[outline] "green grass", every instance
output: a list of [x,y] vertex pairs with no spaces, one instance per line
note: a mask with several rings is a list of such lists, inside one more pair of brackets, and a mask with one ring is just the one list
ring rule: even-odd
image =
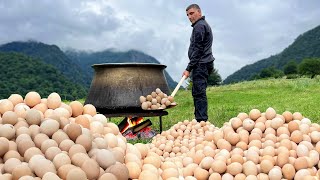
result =
[[[223,123],[238,115],[238,113],[243,112],[249,113],[251,109],[258,108],[261,112],[265,112],[268,107],[273,107],[279,115],[285,111],[296,112],[300,112],[314,122],[319,123],[320,121],[320,113],[319,109],[320,101],[320,77],[313,79],[306,78],[294,79],[272,79],[266,80],[250,81],[229,85],[225,85],[217,87],[209,87],[207,90],[209,121],[216,126],[221,127]],[[175,108],[168,109],[169,115],[164,117],[163,118],[163,129],[166,130],[175,124],[186,119],[191,120],[194,118],[194,109],[191,91],[181,90],[176,95],[175,99],[178,104]],[[155,118],[154,123],[154,129],[158,129],[158,124]]]
[[[225,85],[217,87],[210,87],[207,89],[209,121],[216,126],[221,127],[223,123],[238,115],[238,113],[243,112],[249,113],[251,109],[258,108],[261,112],[265,112],[268,107],[273,107],[279,115],[285,111],[296,112],[300,112],[314,122],[319,123],[320,121],[320,113],[319,109],[320,103],[320,77],[313,79],[306,78],[294,79],[276,79],[262,80],[243,82],[231,85]],[[167,130],[175,124],[184,120],[192,120],[194,117],[193,111],[194,111],[193,101],[191,91],[185,90],[179,90],[174,98],[178,104],[176,107],[167,110],[169,114],[163,117],[163,130]],[[152,127],[154,130],[159,131],[159,117],[150,118],[153,124]],[[111,121],[117,124],[124,118],[112,118]],[[148,140],[138,140],[131,143],[140,142],[146,143],[151,142]]]

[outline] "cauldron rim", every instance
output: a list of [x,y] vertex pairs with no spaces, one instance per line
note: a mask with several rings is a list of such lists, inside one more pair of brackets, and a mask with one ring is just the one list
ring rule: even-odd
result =
[[167,66],[162,64],[152,63],[102,63],[100,64],[93,64],[92,66],[93,68],[98,67],[108,66],[109,67],[131,67],[140,66],[138,67],[145,66],[160,66],[164,68],[168,67]]

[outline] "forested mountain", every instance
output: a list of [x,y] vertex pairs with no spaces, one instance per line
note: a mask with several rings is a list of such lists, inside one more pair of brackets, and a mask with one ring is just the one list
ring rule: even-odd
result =
[[304,58],[320,57],[320,26],[317,27],[304,33],[297,37],[295,41],[280,53],[265,59],[260,60],[252,64],[245,66],[231,75],[227,77],[224,81],[225,84],[234,83],[236,82],[248,80],[256,74],[257,74],[263,69],[273,66],[278,69],[282,70],[287,63],[292,60],[299,64]]
[[[89,88],[93,77],[93,68],[90,66],[94,64],[105,63],[122,63],[126,62],[149,63],[158,63],[160,62],[153,57],[138,51],[133,50],[125,52],[116,52],[109,50],[98,52],[91,53],[83,51],[67,50],[69,51],[63,52],[57,45],[48,45],[40,42],[32,41],[22,42],[19,41],[15,42],[11,42],[6,44],[0,45],[0,52],[14,52],[21,53],[40,60],[57,68],[65,77],[75,83],[79,84],[83,86],[87,89]],[[174,88],[177,84],[165,70],[165,74],[169,87]]]
[[46,98],[50,93],[55,92],[59,93],[63,100],[73,100],[86,97],[87,93],[87,89],[82,85],[77,84],[72,82],[68,79],[58,70],[53,66],[43,62],[42,60],[29,57],[25,55],[18,53],[6,53],[0,52],[0,99],[4,99],[8,98],[12,94],[19,94],[24,97],[27,93],[31,91],[35,91],[39,93],[42,97]]
[[62,52],[58,46],[54,45],[48,45],[40,42],[30,41],[25,42],[13,42],[5,44],[0,46],[0,52],[16,52],[21,53],[27,55],[31,57],[37,58],[48,64],[50,64],[57,68],[67,78],[76,83],[86,86],[87,88],[90,86],[91,80],[86,72],[84,72],[81,70],[79,65],[71,60]]
[[[78,62],[83,70],[90,73],[91,76],[93,76],[94,69],[91,67],[93,64],[112,63],[152,63],[161,64],[158,60],[153,57],[138,51],[132,50],[125,52],[118,52],[111,50],[107,50],[99,52],[89,52],[72,50],[68,50],[64,52],[69,58],[76,62]],[[174,88],[177,84],[165,70],[165,74],[167,81],[167,82],[170,88]]]

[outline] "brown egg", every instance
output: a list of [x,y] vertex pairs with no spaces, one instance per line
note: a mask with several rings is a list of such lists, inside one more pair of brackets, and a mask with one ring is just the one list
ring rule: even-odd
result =
[[65,139],[67,140],[63,140],[59,145],[59,148],[63,151],[67,151],[67,153],[74,144],[75,144],[72,140],[68,139]]
[[252,109],[249,114],[249,118],[255,121],[256,120],[261,116],[261,112],[257,109]]
[[114,135],[118,135],[119,133],[119,129],[117,125],[113,123],[107,123],[107,127],[111,128]]
[[63,179],[67,179],[67,176],[69,172],[73,169],[77,168],[79,168],[71,164],[64,164],[66,165],[62,165],[58,170],[58,176]]
[[31,158],[35,155],[40,155],[44,156],[44,155],[39,148],[35,147],[30,147],[32,148],[27,149],[24,154],[24,160],[27,162],[29,162]]
[[61,103],[61,98],[59,94],[55,93],[51,93],[48,97],[47,100],[47,104],[48,108],[52,109],[56,109],[56,108],[60,107]]
[[227,173],[229,173],[234,176],[242,172],[242,166],[241,164],[237,162],[235,162],[231,163],[231,164],[227,166]]
[[14,125],[18,122],[18,118],[17,114],[12,111],[6,111],[2,116],[2,124],[9,124]]
[[249,119],[245,119],[244,121],[243,119],[243,128],[248,131],[250,132],[254,127],[255,124],[253,120]]
[[38,104],[31,109],[35,109],[43,113],[44,115],[45,113],[48,109],[47,105],[43,103],[39,103],[41,104]]
[[247,113],[245,113],[241,112],[243,113],[239,113],[237,117],[241,119],[242,121],[247,118],[249,117]]
[[13,139],[14,138],[15,138],[16,131],[13,125],[9,124],[3,124],[5,125],[0,125],[0,137],[3,137],[9,140]]
[[123,150],[119,147],[114,147],[116,148],[111,149],[111,151],[113,154],[116,160],[117,161],[121,163],[124,163],[125,161],[125,154]]
[[[17,151],[13,150],[10,150],[6,153],[5,154],[3,157],[3,160],[4,162],[11,158],[15,158],[20,160],[21,161],[25,160],[24,159]],[[0,172],[1,174],[1,170]]]
[[83,114],[88,114],[92,116],[96,115],[97,114],[96,109],[92,104],[86,104],[85,106],[84,104],[83,110]]
[[242,125],[242,120],[240,118],[236,117],[235,117],[231,119],[230,120],[231,124],[233,129],[236,130]]
[[221,174],[225,172],[227,170],[227,166],[226,163],[220,160],[215,160],[213,164],[212,163],[211,167],[213,171]]
[[221,175],[218,173],[213,173],[209,176],[209,180],[221,180]]
[[87,180],[87,178],[86,174],[82,169],[78,168],[74,168],[70,170],[67,175],[66,179],[69,180]]
[[18,151],[21,155],[25,155],[24,154],[26,151],[27,150],[32,147],[35,147],[35,145],[33,141],[29,139],[23,139],[16,145],[18,145],[17,148],[18,146]]
[[50,147],[58,147],[58,145],[55,141],[51,139],[47,139],[46,141],[45,139],[41,145],[41,150],[44,154]]
[[73,101],[68,105],[71,107],[72,111],[72,117],[76,117],[83,114],[83,107],[82,103],[81,103],[78,101]]
[[20,103],[23,103],[23,97],[21,95],[17,94],[11,94],[9,98],[7,99],[12,102],[13,106],[14,106]]
[[14,169],[16,167],[21,164],[21,161],[19,159],[13,158],[11,158],[7,160],[4,164],[4,169],[6,173],[8,173],[12,174],[12,172]]
[[26,111],[26,114],[25,118],[28,124],[31,125],[40,125],[41,121],[41,115],[39,111],[35,109],[31,109]]
[[76,153],[72,155],[71,160],[72,164],[77,166],[80,167],[82,166],[85,161],[90,159],[88,155],[85,153],[81,152],[77,153],[79,152],[74,152]]
[[127,169],[128,167],[129,174],[129,178],[134,179],[138,179],[141,172],[141,168],[140,167],[137,163],[133,162],[128,162],[126,165]]
[[302,120],[303,118],[302,114],[299,112],[294,112],[293,115],[293,120]]
[[266,173],[264,174],[268,174],[270,170],[274,167],[273,162],[267,159],[263,160],[262,160],[260,164],[260,168],[261,172]]
[[76,144],[80,144],[81,145],[85,148],[88,153],[89,149],[90,151],[92,147],[92,142],[91,138],[86,135],[82,134],[83,135],[78,136],[76,140]]
[[226,139],[230,144],[234,146],[235,145],[239,142],[240,138],[239,134],[235,133],[229,133],[226,138]]
[[284,178],[289,179],[293,179],[295,175],[296,172],[294,166],[290,164],[285,164],[282,168],[282,173],[284,177]]
[[194,177],[198,180],[205,180],[209,178],[209,173],[208,171],[203,169],[199,167],[197,167],[194,171]]
[[243,172],[246,176],[251,175],[257,176],[258,172],[258,171],[257,167],[255,163],[251,161],[248,161],[244,163],[243,166]]
[[45,111],[44,116],[46,118],[48,118],[54,114],[54,110],[50,109],[49,109]]
[[0,101],[0,114],[3,114],[7,111],[13,111],[14,106],[12,102],[6,99],[4,99]]
[[297,130],[296,130],[292,132],[290,138],[290,140],[296,143],[300,143],[303,139],[303,135],[301,131]]
[[81,125],[75,124],[71,123],[73,124],[69,124],[67,127],[66,134],[67,132],[67,134],[71,140],[76,141],[77,137],[81,135],[82,134],[82,130],[80,126]]
[[28,93],[27,93],[25,97],[24,101],[29,107],[33,107],[38,104],[41,103],[41,96],[36,92],[32,91]]
[[69,156],[67,154],[63,153],[60,153],[58,154],[54,157],[52,161],[54,164],[56,168],[57,169],[58,169],[62,166],[66,164],[71,164],[71,160]]
[[[108,150],[104,149],[100,149],[98,152],[97,150],[96,159],[101,168],[106,169],[112,165],[116,163],[116,161],[114,157],[113,153]],[[106,159],[107,157],[108,161],[103,160]]]
[[52,139],[56,141],[59,146],[60,144],[63,140],[69,139],[68,135],[62,130],[60,128],[59,130],[55,132],[52,136]]
[[271,120],[276,117],[276,112],[273,108],[269,107],[266,111],[266,114],[265,115],[268,120]]
[[56,132],[57,132],[60,126],[59,122],[58,122],[55,120],[49,119],[47,119],[41,123],[40,128],[40,132],[47,135],[49,137],[50,137]]
[[162,179],[168,179],[172,177],[176,177],[177,178],[179,177],[179,173],[177,169],[175,168],[166,168],[168,169],[164,169],[161,175]]
[[58,175],[51,172],[47,172],[43,175],[42,180],[60,180],[60,177]]
[[308,162],[306,158],[304,157],[300,157],[296,159],[294,163],[294,167],[296,171],[301,170],[299,169],[304,169],[308,168]]
[[86,118],[88,117],[84,115],[80,115],[75,118],[75,123],[80,124],[82,127],[90,129],[90,122],[88,118]]
[[159,168],[161,164],[161,161],[158,157],[157,159],[158,154],[157,156],[147,156],[143,161],[144,164],[151,164],[157,168]]
[[99,178],[99,180],[118,180],[116,176],[111,173],[106,173],[102,174]]
[[32,176],[33,174],[31,170],[27,164],[21,164],[19,165],[13,169],[12,174],[12,180],[17,180],[22,177],[25,176]]
[[76,145],[71,146],[68,152],[69,155],[72,160],[73,155],[75,155],[77,153],[82,153],[86,154],[86,150],[85,149],[82,145],[78,144],[74,144]]
[[88,179],[98,179],[100,172],[100,168],[98,164],[95,160],[91,159],[89,159],[85,160],[82,164],[81,169],[85,172]]
[[141,159],[136,156],[135,154],[131,153],[127,153],[125,156],[125,163],[133,162],[137,163],[140,167],[142,166]]
[[58,147],[51,147],[47,149],[45,153],[45,156],[48,160],[53,161],[54,157],[58,154],[62,152]]
[[117,162],[113,165],[112,165],[106,169],[105,173],[110,173],[114,174],[117,178],[118,179],[129,179],[129,173],[128,169],[125,165],[118,162]]
[[1,157],[6,153],[9,151],[9,143],[8,139],[4,138],[5,137],[0,137],[0,157]]
[[[55,174],[57,173],[56,168],[55,168],[53,163],[50,161],[44,158],[39,158],[41,159],[36,160],[34,166],[30,168],[35,172],[35,173],[37,176],[42,178],[47,172],[51,172]],[[33,158],[31,158],[30,162],[32,162]]]
[[50,138],[45,134],[40,133],[36,135],[35,134],[34,140],[33,138],[35,145],[39,148],[40,148],[42,143],[46,140]]
[[58,107],[60,108],[57,108],[53,110],[53,114],[59,117],[71,118],[69,117],[71,117],[71,113],[66,109],[62,107]]

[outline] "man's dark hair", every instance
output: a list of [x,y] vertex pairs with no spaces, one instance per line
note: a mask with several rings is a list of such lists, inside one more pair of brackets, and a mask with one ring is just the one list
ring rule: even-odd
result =
[[186,9],[186,11],[187,11],[192,8],[193,8],[201,10],[198,4],[193,4],[189,5]]

